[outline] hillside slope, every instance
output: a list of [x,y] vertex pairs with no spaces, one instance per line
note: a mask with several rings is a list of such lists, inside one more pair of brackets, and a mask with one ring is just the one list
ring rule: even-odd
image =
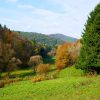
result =
[[35,40],[36,42],[50,46],[55,46],[61,44],[65,42],[74,42],[78,39],[72,37],[66,36],[62,34],[55,34],[47,35],[35,32],[24,32],[20,31],[20,34],[23,36],[32,40]]
[[20,32],[21,35],[29,39],[34,40],[39,43],[42,44],[44,44],[48,46],[55,46],[59,44],[64,43],[64,41],[62,40],[57,39],[44,34],[33,32]]
[[4,88],[0,89],[0,100],[31,100],[35,99],[33,100],[100,100],[100,75],[99,75],[96,77],[85,77],[81,76],[83,72],[81,71],[83,70],[75,69],[74,67],[70,67],[61,71],[59,78],[51,80],[43,81],[41,82],[33,83],[32,80],[23,81],[9,85]]
[[63,41],[69,42],[73,42],[77,41],[77,39],[72,37],[61,34],[50,34],[49,36],[53,38],[59,39]]

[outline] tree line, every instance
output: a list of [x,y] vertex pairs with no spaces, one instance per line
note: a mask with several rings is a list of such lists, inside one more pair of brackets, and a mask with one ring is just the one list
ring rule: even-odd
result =
[[28,63],[31,56],[39,55],[43,57],[43,58],[47,56],[48,52],[50,52],[51,48],[48,47],[43,44],[39,44],[35,41],[29,40],[26,38],[21,36],[20,33],[16,32],[14,32],[9,29],[5,26],[0,25],[0,72],[4,72],[5,71],[9,72],[16,69],[16,68],[20,69],[24,68],[29,67]]
[[78,41],[75,43],[65,43],[62,45],[58,46],[57,52],[56,55],[56,65],[57,69],[61,70],[62,69],[71,65],[74,64],[76,68],[78,68],[84,70],[84,72],[91,72],[95,73],[93,72],[99,73],[100,71],[100,4],[98,4],[92,12],[91,12],[85,25],[84,31],[82,35],[82,38]]

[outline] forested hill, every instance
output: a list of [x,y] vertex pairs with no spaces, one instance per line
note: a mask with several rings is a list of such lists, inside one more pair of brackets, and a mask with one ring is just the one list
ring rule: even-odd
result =
[[[32,40],[35,40],[37,42],[42,44],[44,44],[49,46],[55,46],[59,44],[61,44],[65,42],[75,42],[78,39],[72,38],[72,37],[68,37],[61,34],[58,35],[58,34],[53,34],[53,35],[45,35],[45,34],[37,33],[37,32],[22,32],[21,30],[20,33],[22,36],[26,37]],[[60,38],[57,38],[60,37]],[[59,36],[60,35],[60,36]],[[62,36],[61,35],[62,35]]]
[[48,46],[56,46],[56,45],[64,43],[65,41],[51,37],[47,35],[39,33],[33,32],[20,32],[20,36],[21,35],[29,39],[34,41],[34,40],[38,43],[47,45]]
[[77,39],[72,37],[61,34],[50,34],[49,36],[54,38],[59,39],[63,41],[69,42],[73,42],[77,41]]

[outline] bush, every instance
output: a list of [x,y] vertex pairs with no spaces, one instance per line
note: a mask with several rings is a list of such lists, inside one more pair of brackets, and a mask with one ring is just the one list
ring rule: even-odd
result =
[[51,79],[55,79],[59,77],[60,70],[57,70],[52,76],[51,74]]
[[37,76],[33,78],[33,82],[39,82],[47,79],[43,76]]
[[32,81],[34,82],[38,82],[46,80],[50,80],[58,78],[59,71],[57,71],[57,72],[51,75],[46,76],[44,75],[39,75],[35,77],[34,77]]
[[7,70],[9,78],[10,76],[11,71],[13,71],[19,68],[17,67],[22,64],[21,60],[14,57],[12,58],[11,57],[11,61],[10,59],[9,61]]
[[57,61],[56,64],[58,70],[60,70],[64,68],[65,68],[66,64],[65,63],[61,61]]
[[6,78],[1,81],[1,85],[4,84],[4,85],[13,83],[18,82],[24,80],[22,78],[18,78],[12,79]]
[[40,64],[39,66],[38,64],[36,71],[37,73],[46,75],[47,73],[50,69],[50,64]]
[[0,81],[0,88],[3,88],[5,85],[3,81]]
[[38,56],[34,56],[30,57],[30,59],[28,63],[28,65],[33,67],[35,73],[36,69],[36,65],[37,66],[42,63],[43,63],[43,60],[41,56],[37,55]]
[[85,70],[85,76],[88,77],[96,77],[97,76],[97,72],[93,70],[91,71],[86,72]]

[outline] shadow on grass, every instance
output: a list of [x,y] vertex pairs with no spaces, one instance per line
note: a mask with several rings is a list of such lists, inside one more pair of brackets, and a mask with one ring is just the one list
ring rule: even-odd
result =
[[57,70],[55,67],[54,69],[52,69],[48,72],[53,72]]
[[35,76],[36,74],[37,73],[30,72],[28,73],[23,73],[19,75],[15,75],[16,77],[23,78],[27,76]]
[[45,64],[49,64],[53,65],[49,72],[52,72],[56,71],[55,64],[55,59],[56,58],[49,56],[43,59],[44,63]]
[[30,77],[28,76],[35,76],[37,74],[34,72],[22,72],[24,73],[16,74],[11,74],[10,78],[25,78],[26,76]]
[[[36,73],[32,71],[27,71],[31,69],[31,67],[29,67],[21,70],[20,71],[22,72],[19,72],[19,71],[15,73],[11,73],[10,78],[22,78],[26,77],[35,76],[36,74]],[[45,65],[46,64],[55,64],[55,58],[53,57],[47,56],[49,57],[47,57],[43,59]],[[49,71],[51,72],[56,70],[56,68],[55,68],[54,68]],[[23,73],[23,71],[24,71],[24,72]]]
[[50,64],[55,64],[55,60],[54,57],[53,57],[47,56],[49,57],[45,57],[43,60],[45,64],[49,63]]

